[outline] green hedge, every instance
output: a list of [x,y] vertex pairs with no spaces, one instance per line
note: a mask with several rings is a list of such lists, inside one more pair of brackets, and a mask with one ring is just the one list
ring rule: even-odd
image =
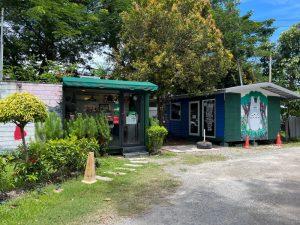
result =
[[38,183],[42,183],[56,181],[62,181],[64,179],[84,170],[88,152],[92,151],[97,152],[99,148],[98,143],[96,139],[78,139],[72,136],[71,138],[52,140],[45,142],[34,142],[29,145],[29,160],[28,162],[21,160],[16,163],[15,170],[18,186],[32,187]]
[[163,144],[163,142],[168,133],[168,132],[165,127],[157,125],[153,125],[155,126],[151,126],[147,131],[147,138],[148,142],[147,145],[148,149],[151,154],[155,154],[158,153]]

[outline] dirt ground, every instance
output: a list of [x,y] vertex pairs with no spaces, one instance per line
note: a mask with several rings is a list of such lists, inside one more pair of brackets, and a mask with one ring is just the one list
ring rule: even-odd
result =
[[247,150],[240,148],[225,148],[215,149],[211,151],[202,151],[187,154],[203,155],[212,154],[223,154],[228,160],[192,165],[183,163],[180,159],[183,155],[167,158],[151,159],[154,161],[165,165],[165,170],[181,180],[182,185],[177,192],[167,197],[163,204],[154,206],[151,210],[141,215],[131,218],[125,218],[115,224],[122,225],[164,225],[187,224],[222,225],[227,224],[246,225],[270,225],[287,225],[300,224],[300,147],[278,148],[274,146],[267,146]]

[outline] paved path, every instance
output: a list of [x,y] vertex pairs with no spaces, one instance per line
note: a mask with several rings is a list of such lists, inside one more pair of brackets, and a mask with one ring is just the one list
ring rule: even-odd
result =
[[295,149],[281,149],[283,151],[265,152],[246,157],[237,158],[222,162],[210,163],[193,166],[186,166],[187,170],[182,170],[182,165],[168,168],[169,172],[179,177],[183,182],[182,187],[161,206],[155,206],[147,213],[134,218],[129,218],[125,219],[118,224],[123,225],[189,225],[193,224],[214,225],[267,225],[300,225],[300,148]]

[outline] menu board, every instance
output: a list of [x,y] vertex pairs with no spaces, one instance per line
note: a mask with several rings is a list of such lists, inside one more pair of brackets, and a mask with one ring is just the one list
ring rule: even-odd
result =
[[202,105],[203,123],[203,129],[205,129],[206,135],[207,136],[214,137],[215,135],[215,100],[213,99],[209,99],[207,100],[203,100]]

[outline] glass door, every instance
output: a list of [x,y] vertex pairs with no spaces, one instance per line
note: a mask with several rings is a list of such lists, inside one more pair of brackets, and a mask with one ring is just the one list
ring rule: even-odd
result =
[[135,93],[124,93],[124,137],[123,141],[125,146],[138,145],[142,143],[143,137],[143,122],[142,104],[143,106],[142,96]]
[[192,101],[194,102],[189,102],[189,135],[198,135],[200,134],[199,129],[200,128],[199,123],[199,102],[197,101]]

